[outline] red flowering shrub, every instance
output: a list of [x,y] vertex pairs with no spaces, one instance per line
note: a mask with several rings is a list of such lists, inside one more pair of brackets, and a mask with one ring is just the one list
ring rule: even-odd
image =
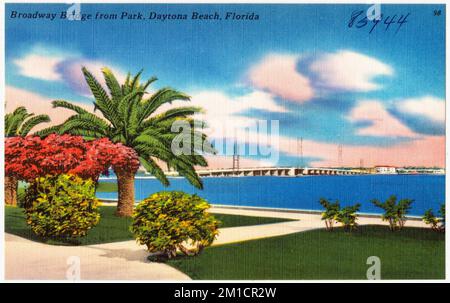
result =
[[96,178],[102,173],[106,173],[108,168],[113,168],[113,170],[119,170],[124,169],[133,173],[135,173],[139,167],[139,162],[137,153],[132,149],[120,143],[113,144],[108,138],[103,138],[92,141],[86,142],[87,150],[86,154],[83,160],[73,169],[70,172],[85,178]]
[[139,162],[137,154],[134,150],[119,143],[115,144],[108,139],[104,138],[91,141],[85,141],[81,136],[63,135],[52,134],[43,139],[34,136],[6,138],[5,147],[5,175],[30,182],[34,180],[38,177],[49,175],[57,175],[65,173],[71,173],[86,179],[88,178],[96,180],[100,174],[106,171],[110,168],[121,170],[122,169],[135,173],[139,166]]
[[83,159],[86,152],[86,148],[85,143],[82,137],[67,135],[60,136],[53,134],[43,139],[34,136],[6,138],[5,147],[5,175],[12,176],[20,180],[31,181],[40,176],[62,174],[76,167]]

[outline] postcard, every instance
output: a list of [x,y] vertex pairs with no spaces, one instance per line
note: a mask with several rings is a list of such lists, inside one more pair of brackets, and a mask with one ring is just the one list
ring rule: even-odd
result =
[[[9,281],[234,281],[445,280],[445,178],[446,8],[444,4],[331,4],[296,3],[282,4],[256,3],[34,3],[5,3],[4,133],[4,207],[4,280]],[[250,297],[276,297],[276,288],[268,284],[262,288],[224,288],[215,292],[191,288],[177,288],[173,298]]]

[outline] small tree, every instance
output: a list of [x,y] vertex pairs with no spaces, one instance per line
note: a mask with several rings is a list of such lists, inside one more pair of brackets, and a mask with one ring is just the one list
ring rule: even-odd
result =
[[435,215],[432,209],[428,209],[424,214],[424,215],[422,218],[425,224],[430,225],[431,225],[431,229],[435,231],[440,231],[440,227],[439,225],[440,221]]
[[442,218],[441,221],[442,227],[442,231],[446,232],[445,231],[445,216],[446,218],[445,210],[445,205],[443,202],[440,207],[440,208],[439,212]]
[[406,220],[406,216],[409,211],[414,200],[408,199],[402,199],[397,202],[397,198],[395,195],[391,195],[385,202],[381,202],[376,199],[372,200],[372,203],[376,206],[384,210],[384,214],[382,216],[382,221],[388,221],[389,223],[390,230],[393,231],[397,229],[400,230],[404,227]]
[[330,231],[332,231],[338,215],[340,208],[340,202],[337,200],[333,203],[327,200],[327,199],[322,198],[320,199],[320,203],[325,209],[325,210],[322,214],[322,220],[324,220],[326,225],[326,229]]
[[[25,107],[21,106],[16,108],[13,112],[5,115],[5,137],[24,137],[28,135],[35,127],[42,123],[50,122],[50,119],[48,115],[34,115],[33,113],[29,113]],[[17,199],[18,179],[13,176],[5,175],[5,204],[14,206],[17,205]]]
[[426,224],[430,225],[432,230],[438,232],[444,232],[445,230],[445,206],[443,203],[440,208],[439,212],[442,217],[438,218],[434,213],[432,209],[428,209],[424,214],[425,215],[421,218]]
[[357,221],[358,215],[355,213],[359,211],[361,204],[357,203],[356,205],[350,206],[345,207],[340,210],[337,215],[336,221],[340,223],[344,226],[344,229],[348,231],[352,231],[353,229],[357,228],[358,225],[356,221]]

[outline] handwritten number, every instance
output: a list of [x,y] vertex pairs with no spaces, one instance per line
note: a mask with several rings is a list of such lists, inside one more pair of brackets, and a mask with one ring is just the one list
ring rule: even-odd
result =
[[409,12],[408,15],[407,13],[404,17],[403,14],[399,19],[397,23],[399,24],[399,25],[397,29],[396,33],[399,31],[402,26],[402,25],[407,23],[407,19],[410,14]]
[[[395,15],[391,17],[389,16],[385,19],[384,23],[386,26],[385,31],[387,31],[392,23],[395,23],[395,18],[398,16],[396,15]],[[389,20],[390,18],[390,22]]]
[[353,25],[355,21],[363,12],[362,10],[360,11],[353,11],[349,22],[348,25],[348,26],[350,29]]
[[[370,22],[367,16],[363,16],[364,12],[365,11],[359,10],[353,11],[348,22],[347,26],[350,28],[354,27],[359,29],[364,27],[371,23],[369,33],[370,35],[374,31],[376,27],[384,26],[386,31],[388,31],[392,24],[397,24],[397,28],[395,33],[397,33],[403,25],[407,23],[407,19],[410,14],[409,12],[405,15],[400,15],[400,18],[396,14],[391,16],[389,15],[385,16],[382,14],[380,14],[380,18],[375,19]],[[435,13],[436,15],[436,10]]]

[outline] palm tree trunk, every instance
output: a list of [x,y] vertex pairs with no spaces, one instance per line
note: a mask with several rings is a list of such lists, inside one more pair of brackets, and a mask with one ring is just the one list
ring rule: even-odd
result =
[[123,171],[118,171],[116,172],[118,183],[118,203],[117,205],[116,216],[125,217],[131,217],[133,213],[134,203],[134,182],[135,174],[131,172]]
[[12,177],[7,177],[6,175],[5,180],[5,204],[7,205],[16,206],[17,204],[17,193],[18,181],[16,178]]

